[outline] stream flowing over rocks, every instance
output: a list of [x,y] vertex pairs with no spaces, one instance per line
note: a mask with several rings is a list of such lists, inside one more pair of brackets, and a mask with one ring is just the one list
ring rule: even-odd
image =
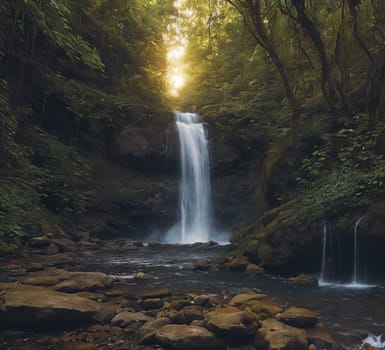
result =
[[[385,318],[382,311],[385,300],[382,288],[356,291],[320,287],[312,283],[303,283],[304,275],[298,281],[268,275],[261,269],[249,268],[242,262],[230,264],[233,246],[220,246],[213,242],[184,245],[166,245],[125,240],[115,241],[94,240],[86,236],[79,240],[66,239],[65,243],[52,236],[41,236],[30,241],[31,249],[22,256],[13,255],[1,258],[0,277],[0,349],[14,350],[83,349],[143,349],[206,350],[224,349],[255,350],[359,349],[363,348],[363,340],[373,334],[384,334]],[[369,339],[365,349],[372,349]]]

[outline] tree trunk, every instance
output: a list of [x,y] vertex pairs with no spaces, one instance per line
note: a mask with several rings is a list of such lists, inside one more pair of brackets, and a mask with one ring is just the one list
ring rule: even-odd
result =
[[231,4],[242,14],[246,22],[251,22],[251,25],[248,26],[251,33],[256,39],[257,43],[265,50],[271,59],[281,78],[288,101],[292,110],[292,121],[295,125],[299,117],[300,111],[298,102],[292,90],[286,69],[275,48],[272,39],[268,36],[263,19],[261,15],[261,7],[260,0],[250,0],[238,1],[237,4],[232,0],[226,0]]
[[304,0],[292,0],[292,3],[296,10],[297,14],[296,21],[300,24],[303,29],[309,36],[316,50],[320,60],[321,66],[322,90],[326,100],[331,107],[338,102],[338,74],[336,74],[336,64],[330,62],[327,56],[325,47],[320,34],[317,29],[313,21],[305,14],[305,4]]
[[385,93],[385,44],[381,50],[375,63],[374,68],[370,76],[369,81],[367,92],[367,109],[370,120],[372,124],[381,116],[381,103]]

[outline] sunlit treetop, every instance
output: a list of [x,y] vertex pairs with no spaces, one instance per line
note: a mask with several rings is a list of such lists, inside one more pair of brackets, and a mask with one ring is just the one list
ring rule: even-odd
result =
[[174,97],[178,97],[181,89],[185,86],[186,80],[186,75],[185,71],[186,63],[186,52],[188,45],[188,40],[186,32],[185,23],[183,19],[190,15],[191,16],[194,12],[190,9],[185,7],[187,1],[183,0],[175,0],[174,5],[177,11],[177,14],[171,18],[171,22],[167,27],[167,32],[164,36],[164,40],[167,46],[167,51],[166,55],[167,61],[167,69],[166,82],[169,94]]

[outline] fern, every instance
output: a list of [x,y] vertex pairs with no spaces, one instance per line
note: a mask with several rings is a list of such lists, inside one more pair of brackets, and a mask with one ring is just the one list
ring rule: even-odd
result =
[[69,21],[70,11],[62,1],[45,1],[39,2],[32,0],[17,0],[15,5],[20,7],[24,13],[30,20],[34,27],[38,28],[54,45],[63,50],[70,60],[83,63],[89,67],[100,71],[104,71],[104,65],[96,49],[92,47],[78,35],[73,32]]

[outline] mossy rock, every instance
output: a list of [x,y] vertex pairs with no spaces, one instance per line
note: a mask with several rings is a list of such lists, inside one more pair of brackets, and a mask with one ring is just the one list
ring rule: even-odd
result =
[[258,256],[258,251],[259,241],[255,239],[251,239],[253,240],[248,241],[246,246],[243,251],[243,255],[247,256],[252,261],[256,261]]
[[232,243],[241,243],[249,236],[253,233],[253,227],[251,226],[245,226],[238,230],[233,233],[232,234],[229,240]]
[[264,242],[263,242],[258,245],[258,257],[260,260],[262,264],[266,264],[266,262],[271,262],[273,259],[274,261],[274,251],[272,247],[268,244]]
[[253,299],[255,300],[251,300],[245,304],[244,309],[246,311],[250,312],[255,315],[264,314],[268,315],[269,317],[273,317],[277,314],[283,311],[282,307],[279,306],[268,302],[267,301],[257,300]]
[[245,271],[247,267],[250,263],[247,257],[243,256],[241,256],[235,258],[229,262],[226,263],[225,266],[226,267],[231,270],[238,271]]

